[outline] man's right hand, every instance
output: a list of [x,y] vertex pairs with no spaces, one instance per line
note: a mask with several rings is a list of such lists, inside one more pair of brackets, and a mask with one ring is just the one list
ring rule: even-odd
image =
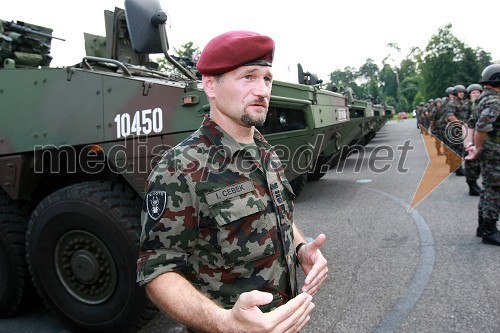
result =
[[312,302],[312,296],[306,293],[302,293],[283,305],[268,313],[264,313],[260,310],[259,306],[267,304],[271,302],[273,298],[272,294],[254,290],[254,291],[242,293],[233,307],[228,313],[226,325],[227,332],[271,332],[275,333],[284,332],[298,332],[309,321],[311,312],[315,306]]
[[464,159],[467,160],[472,160],[476,158],[478,154],[478,150],[477,150],[476,146],[472,145],[465,149],[468,154],[467,155]]

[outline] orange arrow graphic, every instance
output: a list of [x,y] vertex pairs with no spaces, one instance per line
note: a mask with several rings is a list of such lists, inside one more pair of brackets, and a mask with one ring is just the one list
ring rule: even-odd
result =
[[429,159],[429,163],[427,167],[411,202],[409,209],[413,209],[417,205],[436,188],[451,174],[460,167],[464,160],[445,144],[427,130],[421,126],[421,131]]

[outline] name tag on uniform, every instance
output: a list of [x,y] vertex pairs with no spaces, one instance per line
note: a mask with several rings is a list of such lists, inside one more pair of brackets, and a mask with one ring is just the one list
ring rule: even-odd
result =
[[254,188],[252,181],[248,180],[248,181],[243,182],[220,189],[216,190],[217,191],[210,192],[205,195],[206,200],[209,205],[212,205],[223,201],[240,195],[245,193],[252,192]]
[[280,189],[278,183],[272,183],[270,186],[270,187],[274,201],[277,206],[284,204],[284,201],[281,190]]

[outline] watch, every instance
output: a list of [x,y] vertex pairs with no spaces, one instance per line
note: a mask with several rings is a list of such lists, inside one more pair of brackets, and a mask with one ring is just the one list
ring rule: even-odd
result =
[[297,264],[300,264],[299,258],[298,254],[301,247],[306,246],[307,244],[306,242],[302,242],[297,245],[295,250],[297,259]]

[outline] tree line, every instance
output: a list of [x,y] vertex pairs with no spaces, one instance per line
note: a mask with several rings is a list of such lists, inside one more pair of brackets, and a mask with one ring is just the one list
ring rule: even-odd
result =
[[447,24],[446,26],[439,28],[437,34],[433,35],[424,50],[414,46],[398,65],[394,60],[395,56],[402,53],[397,44],[391,43],[387,45],[390,50],[389,54],[382,62],[381,69],[370,57],[359,69],[347,67],[342,70],[335,70],[330,75],[327,89],[335,87],[341,91],[346,87],[351,87],[358,98],[370,98],[374,100],[381,100],[390,105],[394,106],[399,111],[409,111],[413,109],[421,102],[426,102],[431,99],[445,96],[446,88],[460,84],[466,87],[470,84],[477,83],[483,69],[492,62],[491,54],[480,48],[472,49],[451,33],[452,24]]

